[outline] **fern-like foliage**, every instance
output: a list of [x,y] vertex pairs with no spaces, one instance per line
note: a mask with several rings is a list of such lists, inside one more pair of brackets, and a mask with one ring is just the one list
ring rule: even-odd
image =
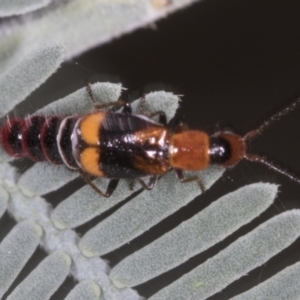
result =
[[[0,298],[5,294],[34,252],[37,247],[43,247],[49,255],[8,295],[6,299],[49,299],[70,274],[78,283],[65,299],[79,299],[132,300],[143,298],[132,288],[176,267],[196,255],[210,248],[258,216],[272,204],[277,192],[277,185],[258,183],[246,186],[220,198],[204,210],[138,251],[122,260],[111,270],[100,256],[116,249],[140,235],[194,199],[200,192],[197,183],[179,184],[172,172],[162,178],[154,190],[141,192],[115,212],[92,228],[82,238],[77,235],[74,228],[105,212],[132,194],[128,181],[122,181],[110,200],[99,197],[89,186],[83,187],[64,200],[54,210],[42,196],[59,188],[74,180],[79,175],[62,166],[58,167],[45,163],[37,163],[21,175],[11,164],[11,158],[0,148],[0,217],[7,210],[18,223],[0,243]],[[45,39],[53,33],[53,27],[49,25],[64,19],[58,15],[73,11],[77,18],[79,13],[83,19],[88,12],[90,19],[85,23],[77,19],[75,23],[96,27],[92,21],[99,21],[99,13],[110,12],[110,4],[99,0],[83,8],[79,1],[67,1],[61,10],[51,7],[51,13],[37,12],[32,22],[25,21],[23,29],[16,24],[11,28],[12,34],[1,40],[0,44],[13,46],[17,59],[13,61],[11,53],[1,52],[1,66],[4,71],[0,77],[0,114],[3,118],[56,71],[64,59],[82,51],[99,42],[95,39],[96,29],[91,34],[91,40],[83,42],[69,34],[67,28],[64,34],[69,37],[69,46],[64,45],[60,42],[44,44]],[[300,235],[300,211],[294,210],[278,215],[237,240],[225,249],[154,295],[150,299],[205,299],[215,294],[256,267],[261,265],[295,241]],[[240,295],[234,299],[296,299],[300,293],[298,280],[300,273],[299,264],[294,264],[267,281]],[[94,109],[85,87],[35,112],[40,115],[61,115],[84,114]],[[164,110],[169,120],[175,115],[179,99],[175,94],[160,91],[147,94],[145,110],[149,112]],[[117,100],[121,93],[122,85],[109,83],[97,83],[91,86],[96,99],[101,103]],[[152,13],[160,7],[158,1],[114,1],[115,8],[125,7],[126,20],[132,20],[130,13],[135,9],[146,7]],[[108,28],[126,28],[123,32],[133,28],[133,24],[124,25],[122,20],[113,24],[120,16],[117,12],[107,19],[107,26],[101,27],[105,33],[101,37],[102,42],[112,36]],[[205,186],[209,188],[222,176],[224,168],[210,168],[199,174]],[[1,13],[17,14],[38,8],[37,1],[31,1],[27,9],[12,10],[14,1],[6,4]],[[96,179],[95,183],[103,189],[107,186],[107,179]],[[181,5],[184,1],[173,1],[172,10]],[[133,102],[133,110],[139,112],[139,100]],[[45,29],[43,39],[37,28],[43,25]],[[41,1],[38,5],[47,5],[48,1]],[[32,41],[34,37],[37,42],[33,48]],[[54,24],[60,29],[61,24]]]

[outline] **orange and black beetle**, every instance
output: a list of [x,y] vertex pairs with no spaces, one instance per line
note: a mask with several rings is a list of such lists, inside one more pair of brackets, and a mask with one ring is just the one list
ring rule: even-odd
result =
[[[132,114],[130,102],[121,100],[116,102],[102,105],[95,104],[95,111],[89,114],[63,117],[57,116],[44,117],[40,116],[32,116],[25,119],[10,119],[5,122],[0,129],[0,142],[5,151],[12,156],[20,158],[27,157],[35,161],[41,161],[46,160],[53,164],[64,164],[70,169],[79,171],[85,180],[102,196],[109,197],[117,187],[120,178],[137,178],[145,189],[153,188],[159,176],[166,174],[170,169],[174,169],[178,179],[182,182],[198,181],[203,192],[205,188],[198,176],[184,178],[183,171],[191,171],[202,170],[213,164],[226,167],[232,166],[244,158],[262,163],[298,182],[296,177],[277,167],[262,157],[248,153],[246,145],[248,141],[259,134],[268,126],[282,116],[295,108],[299,100],[275,115],[265,122],[257,129],[248,133],[243,137],[228,131],[221,131],[210,136],[205,132],[197,130],[189,130],[187,126],[181,123],[173,130],[168,128],[166,122],[166,114],[162,111],[158,111],[149,116]],[[106,193],[99,190],[90,179],[90,176],[111,178]],[[103,111],[104,106],[123,106],[123,112]],[[89,86],[88,91],[91,99],[96,103]],[[155,115],[159,115],[159,121],[155,122],[151,118]],[[149,183],[145,183],[143,178],[150,175]]]

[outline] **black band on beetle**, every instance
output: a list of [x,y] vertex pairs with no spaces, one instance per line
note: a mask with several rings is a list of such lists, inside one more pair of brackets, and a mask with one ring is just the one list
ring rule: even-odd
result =
[[229,159],[230,159],[232,152],[230,142],[225,139],[221,137],[210,137],[210,145],[209,149],[210,163],[213,164],[223,164]]

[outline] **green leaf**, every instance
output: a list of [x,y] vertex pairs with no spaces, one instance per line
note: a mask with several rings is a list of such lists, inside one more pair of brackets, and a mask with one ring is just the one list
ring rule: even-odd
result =
[[[120,209],[90,230],[84,235],[79,244],[81,250],[87,257],[102,255],[115,249],[128,242],[134,238],[140,235],[159,222],[182,207],[186,205],[201,193],[200,188],[197,182],[193,182],[184,184],[179,183],[173,171],[161,178],[153,190],[149,191],[144,191],[122,207]],[[223,168],[212,167],[202,172],[197,172],[201,179],[207,189],[221,176],[224,170]]]
[[24,279],[14,290],[7,298],[7,300],[22,300],[26,299],[35,300],[47,300],[58,288],[61,285],[68,275],[70,270],[71,260],[69,256],[62,251],[57,251],[52,254],[46,258]]
[[180,278],[167,287],[161,290],[148,300],[157,300],[170,299],[174,300],[185,299],[195,299],[205,299],[212,295],[219,292],[228,285],[242,276],[244,276],[253,269],[262,265],[272,257],[287,247],[299,237],[300,233],[300,210],[293,210],[282,213],[261,225],[256,229],[240,238],[224,250]]
[[6,17],[16,15],[24,14],[41,8],[47,5],[52,1],[50,0],[25,0],[27,1],[21,0],[1,0],[0,7],[0,17]]
[[0,296],[1,298],[16,278],[36,249],[39,244],[42,233],[41,227],[34,222],[29,220],[27,220],[20,223],[13,228],[0,244]]
[[114,284],[119,287],[128,286],[135,286],[147,281],[183,263],[195,255],[204,251],[216,244],[235,231],[258,216],[272,204],[277,192],[277,186],[265,183],[258,183],[246,186],[226,195],[214,202],[208,207],[190,219],[182,223],[173,230],[167,233],[142,249],[125,258],[111,270],[110,277]]

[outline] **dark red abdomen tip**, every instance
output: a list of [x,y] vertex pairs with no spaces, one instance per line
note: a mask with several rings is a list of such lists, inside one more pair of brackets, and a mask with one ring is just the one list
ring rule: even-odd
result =
[[23,157],[24,155],[22,148],[22,129],[23,129],[25,125],[25,121],[22,119],[18,119],[14,118],[16,119],[11,119],[6,122],[1,128],[0,133],[0,142],[2,147],[9,155],[17,158],[19,157]]
[[33,116],[25,119],[18,119],[16,118],[6,121],[0,129],[0,144],[5,151],[10,155],[17,158],[27,157],[34,161],[42,161],[47,160],[53,164],[64,164],[58,148],[57,137],[63,117],[53,116],[48,118],[41,116]]

